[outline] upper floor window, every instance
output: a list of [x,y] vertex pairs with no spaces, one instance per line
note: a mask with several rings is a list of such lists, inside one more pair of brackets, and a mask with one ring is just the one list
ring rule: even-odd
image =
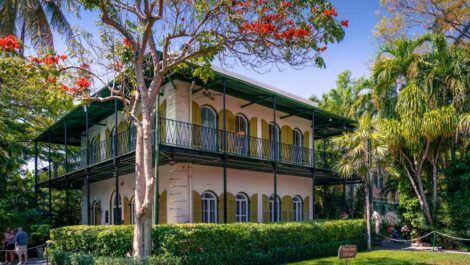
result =
[[294,162],[301,163],[302,161],[303,145],[302,138],[302,134],[299,129],[295,129],[293,132],[293,142],[294,150],[293,154]]
[[216,223],[217,221],[217,200],[216,195],[209,191],[205,191],[201,196],[202,202],[202,222],[205,223]]
[[301,197],[299,196],[295,196],[293,199],[294,220],[295,221],[301,221],[303,218],[303,202]]
[[235,148],[236,153],[242,154],[246,154],[248,151],[248,123],[247,119],[243,116],[238,114],[235,118]]
[[238,193],[236,197],[236,221],[239,222],[248,222],[249,204],[248,196],[243,193]]
[[217,120],[215,111],[210,107],[204,105],[201,109],[202,124],[200,136],[201,138],[202,148],[209,150],[217,150],[217,133],[216,129],[217,125]]
[[202,125],[203,127],[214,128],[215,130],[217,122],[216,115],[215,111],[210,107],[206,106],[201,107]]
[[269,126],[269,139],[271,144],[270,145],[270,155],[271,159],[275,160],[280,158],[280,130],[278,126],[276,124],[270,123]]

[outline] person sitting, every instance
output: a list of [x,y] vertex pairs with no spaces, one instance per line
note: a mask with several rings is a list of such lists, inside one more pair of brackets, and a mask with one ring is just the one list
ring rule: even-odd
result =
[[22,227],[18,227],[18,231],[16,235],[16,248],[17,254],[19,258],[19,264],[26,264],[28,259],[27,252],[28,237],[27,232],[23,231]]

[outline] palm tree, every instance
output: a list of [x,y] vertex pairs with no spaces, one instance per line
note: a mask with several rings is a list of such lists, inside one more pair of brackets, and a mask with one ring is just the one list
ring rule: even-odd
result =
[[371,210],[370,199],[370,191],[371,177],[374,172],[379,172],[384,176],[391,174],[393,169],[388,158],[388,149],[382,138],[381,134],[376,129],[376,122],[369,114],[365,114],[357,121],[357,126],[355,131],[333,138],[334,145],[337,149],[337,153],[342,154],[338,162],[333,166],[333,170],[343,178],[351,178],[356,176],[360,178],[365,188],[365,200],[367,232],[367,248],[371,251],[371,244],[370,215]]
[[54,48],[53,34],[53,30],[70,39],[73,33],[72,28],[62,10],[65,7],[72,9],[76,7],[78,2],[75,0],[0,0],[0,35],[19,34],[19,39],[24,42],[26,40],[30,42],[34,48]]
[[318,98],[313,95],[309,100],[316,102],[322,109],[344,116],[352,118],[360,117],[363,113],[375,111],[371,101],[371,96],[370,81],[364,78],[354,79],[353,80],[351,71],[347,70],[338,74],[335,88],[333,88],[322,96],[322,98]]

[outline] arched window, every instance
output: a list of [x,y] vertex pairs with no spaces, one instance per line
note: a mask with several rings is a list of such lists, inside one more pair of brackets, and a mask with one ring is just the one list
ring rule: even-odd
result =
[[239,154],[247,154],[248,150],[248,131],[249,133],[248,126],[248,122],[246,118],[242,115],[237,115],[235,118],[235,143],[236,153]]
[[135,202],[135,196],[133,196],[130,201],[129,206],[129,224],[135,224],[135,217],[136,213]]
[[293,132],[293,137],[294,155],[294,162],[297,163],[302,163],[303,144],[302,139],[302,134],[300,130],[296,129]]
[[90,216],[91,220],[91,225],[96,225],[98,224],[97,219],[98,215],[97,212],[98,204],[97,206],[97,202],[98,201],[94,200],[91,207],[91,212]]
[[217,125],[217,120],[216,113],[211,107],[207,106],[203,106],[201,109],[202,123],[201,133],[202,141],[202,148],[209,150],[216,150],[217,146],[217,129],[216,131]]
[[209,191],[205,191],[201,196],[202,202],[202,222],[205,223],[217,223],[217,198],[215,194]]
[[122,203],[121,196],[118,196],[118,203],[116,206],[116,202],[115,195],[116,197],[116,193],[115,190],[111,196],[111,200],[110,202],[111,208],[111,221],[109,221],[113,224],[118,224],[118,220],[119,220],[119,224],[121,223],[122,213]]
[[[271,144],[270,153],[271,159],[279,159],[280,155],[280,131],[279,127],[275,124],[274,123],[270,123],[269,126],[269,139]],[[277,154],[277,158],[276,156],[275,154]]]
[[249,220],[249,202],[248,197],[246,194],[242,193],[238,193],[236,196],[236,221],[239,222],[248,222]]
[[280,204],[280,200],[278,196],[271,195],[269,199],[270,220],[270,222],[276,222],[281,221],[280,218],[280,208],[281,210]]
[[293,199],[293,205],[294,217],[294,221],[302,221],[303,219],[303,201],[301,197],[297,195]]

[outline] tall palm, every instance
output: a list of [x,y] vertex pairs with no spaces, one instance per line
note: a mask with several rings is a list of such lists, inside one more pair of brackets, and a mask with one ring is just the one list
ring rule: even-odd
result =
[[17,35],[23,41],[29,41],[34,48],[54,48],[53,31],[55,31],[69,39],[72,37],[72,28],[63,11],[64,8],[72,9],[78,6],[78,1],[74,0],[0,0],[0,35],[5,35],[12,34]]
[[360,177],[365,189],[365,200],[367,231],[367,249],[371,250],[371,245],[370,214],[371,210],[370,201],[370,186],[372,173],[380,171],[382,175],[387,175],[391,173],[393,169],[388,157],[388,149],[382,138],[381,134],[376,129],[376,122],[369,114],[365,114],[358,119],[356,130],[333,139],[334,145],[337,149],[337,153],[342,154],[338,162],[333,166],[333,170],[343,178],[351,178],[356,176]]
[[419,65],[422,56],[419,51],[423,46],[423,44],[431,39],[431,35],[427,34],[415,39],[398,39],[391,44],[381,47],[378,55],[372,68],[372,80],[374,88],[373,98],[374,102],[382,117],[392,117],[396,115],[395,111],[396,97],[402,88],[407,86],[409,82],[419,75]]
[[366,78],[352,79],[350,70],[346,70],[337,75],[336,87],[324,94],[321,99],[315,97],[311,97],[310,100],[318,103],[323,109],[340,115],[352,118],[360,117],[363,113],[373,111],[373,107],[371,104],[371,92],[369,84],[369,80],[365,79]]

